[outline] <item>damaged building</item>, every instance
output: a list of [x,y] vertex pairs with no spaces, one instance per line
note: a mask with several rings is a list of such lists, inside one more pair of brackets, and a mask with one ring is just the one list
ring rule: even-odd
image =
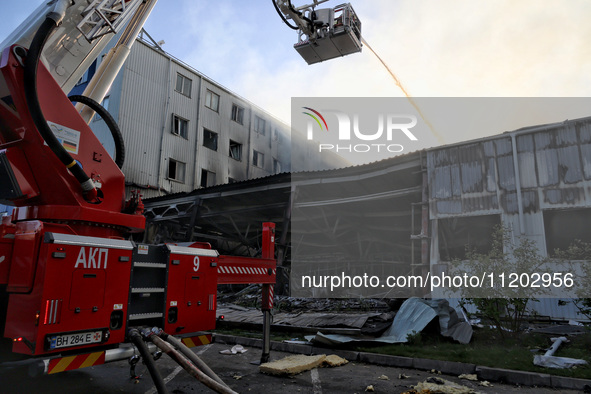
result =
[[[370,267],[377,276],[444,272],[451,260],[465,260],[467,245],[484,253],[491,250],[494,227],[501,224],[511,229],[513,234],[534,241],[541,255],[552,257],[556,249],[566,249],[576,240],[591,242],[587,226],[591,219],[591,117],[538,126],[533,126],[481,139],[419,151],[369,164],[332,170],[274,175],[253,180],[211,187],[145,201],[149,228],[146,241],[211,241],[217,249],[255,254],[257,250],[256,235],[263,221],[277,222],[277,240],[278,262],[286,276],[292,275],[290,293],[299,296],[332,297],[360,297],[359,293],[350,289],[302,288],[297,278],[303,274],[322,276],[346,267],[348,276],[360,275]],[[582,319],[574,305],[554,298],[545,298],[534,306],[538,314],[556,319]],[[393,298],[411,296],[407,291],[379,288],[375,296]],[[283,280],[278,291],[287,291]]]

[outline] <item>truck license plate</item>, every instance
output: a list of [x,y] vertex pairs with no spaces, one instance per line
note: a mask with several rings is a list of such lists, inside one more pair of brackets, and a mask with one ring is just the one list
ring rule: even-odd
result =
[[81,333],[69,334],[57,335],[50,338],[50,349],[55,349],[67,347],[78,346],[96,343],[100,343],[103,338],[103,331],[90,331]]

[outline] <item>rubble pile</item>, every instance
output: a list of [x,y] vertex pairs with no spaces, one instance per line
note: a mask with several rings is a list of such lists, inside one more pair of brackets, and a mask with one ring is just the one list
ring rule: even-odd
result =
[[[369,299],[329,299],[301,298],[278,295],[275,295],[274,302],[274,307],[275,311],[296,312],[300,311],[319,312],[388,312],[392,309],[389,300]],[[259,308],[261,301],[261,285],[251,285],[237,292],[229,290],[218,294],[218,302],[223,303],[230,303],[241,306]]]

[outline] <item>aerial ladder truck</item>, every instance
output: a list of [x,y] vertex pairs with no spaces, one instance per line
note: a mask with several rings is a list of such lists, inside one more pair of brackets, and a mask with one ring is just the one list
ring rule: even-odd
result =
[[[276,271],[274,253],[275,227],[273,223],[263,223],[261,256],[257,258],[222,256],[207,243],[150,245],[133,242],[132,234],[144,231],[143,204],[139,192],[126,199],[124,174],[120,171],[126,153],[120,131],[110,115],[100,104],[125,60],[157,0],[47,0],[1,44],[0,63],[0,202],[15,207],[11,215],[3,217],[0,226],[0,332],[10,346],[0,348],[2,359],[9,353],[26,356],[41,373],[54,373],[133,357],[137,346],[147,360],[158,350],[149,337],[177,337],[184,343],[207,343],[212,337],[202,332],[214,329],[216,322],[216,294],[218,284],[258,283],[263,285],[263,314],[266,340],[261,361],[268,359],[269,330]],[[351,6],[345,3],[333,9],[315,10],[316,6],[328,0],[314,0],[312,4],[295,8],[289,0],[272,0],[284,23],[298,31],[298,42],[293,46],[309,64],[360,51],[360,24]],[[95,112],[106,120],[117,146],[114,158],[109,155],[88,125]],[[88,68],[117,34],[118,42],[108,51],[82,96],[66,96]]]

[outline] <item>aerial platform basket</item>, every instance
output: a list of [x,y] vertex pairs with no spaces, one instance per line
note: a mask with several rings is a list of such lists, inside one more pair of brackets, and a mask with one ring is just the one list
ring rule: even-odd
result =
[[333,8],[315,10],[314,24],[318,26],[316,38],[311,38],[299,31],[299,41],[293,46],[308,64],[312,64],[358,52],[360,52],[362,47],[361,38],[361,23],[349,2]]

